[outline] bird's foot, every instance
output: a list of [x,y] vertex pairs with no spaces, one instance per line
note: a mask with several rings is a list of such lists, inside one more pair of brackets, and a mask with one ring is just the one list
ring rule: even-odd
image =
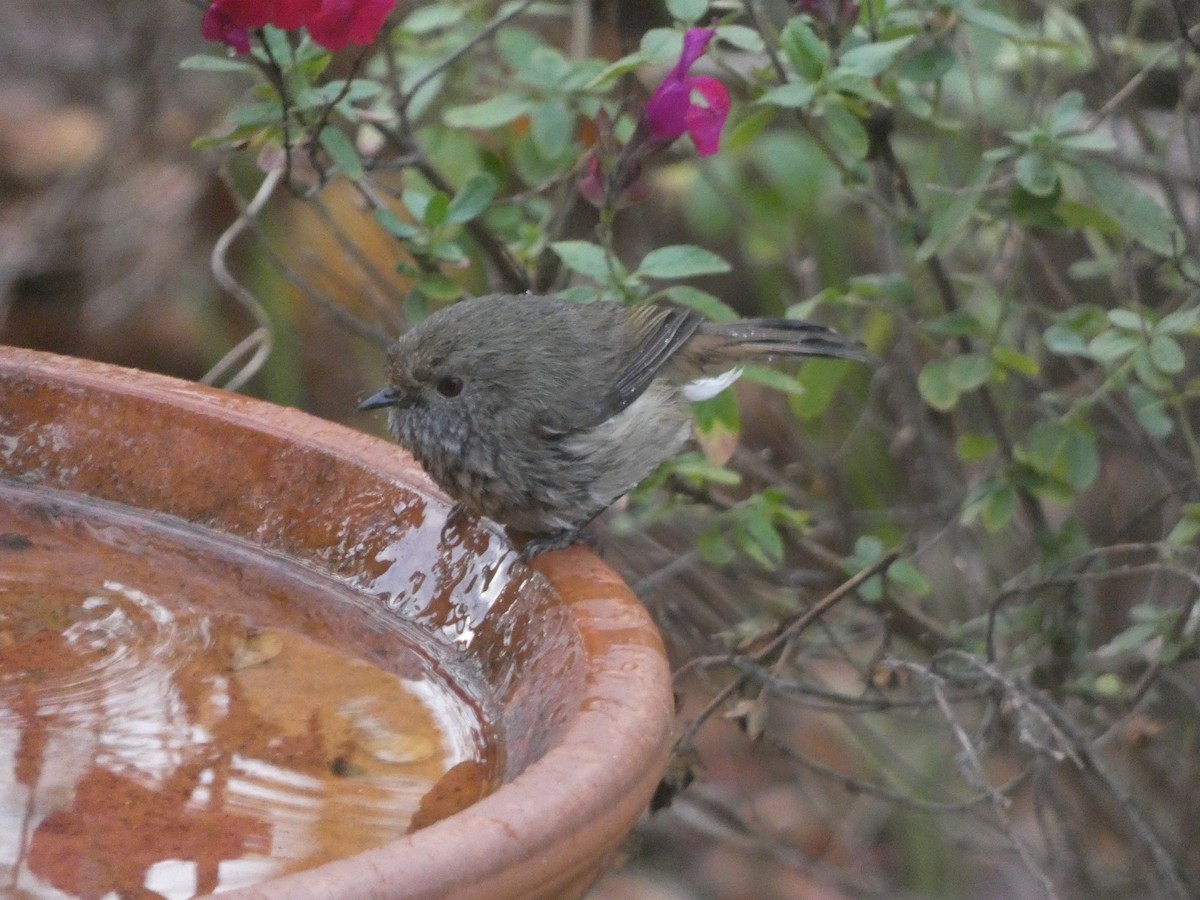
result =
[[518,557],[521,562],[528,563],[535,557],[543,553],[568,547],[577,543],[584,543],[594,550],[598,550],[598,541],[593,535],[586,533],[580,528],[573,528],[545,535],[540,535],[530,538],[520,550]]

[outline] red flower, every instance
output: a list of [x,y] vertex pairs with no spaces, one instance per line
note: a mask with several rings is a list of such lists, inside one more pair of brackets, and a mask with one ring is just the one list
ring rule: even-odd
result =
[[379,33],[387,16],[394,7],[396,0],[322,0],[320,11],[306,22],[310,34],[315,42],[332,51],[340,50],[350,43],[367,46],[371,44]]
[[319,12],[321,5],[321,0],[275,0],[272,4],[273,10],[268,23],[284,30],[295,30],[304,26]]
[[237,26],[249,29],[263,28],[270,21],[273,5],[272,0],[214,0],[213,5],[220,8],[224,15]]
[[707,48],[716,30],[710,28],[690,28],[686,34],[680,60],[651,96],[643,111],[642,122],[648,128],[651,141],[667,145],[687,132],[701,157],[717,153],[721,130],[728,115],[730,99],[727,89],[719,80],[705,76],[691,76],[687,73]]
[[224,43],[240,53],[249,52],[249,32],[269,24],[284,30],[295,30],[306,26],[314,41],[329,50],[338,51],[350,43],[368,45],[375,40],[396,0],[213,0],[202,20],[201,31],[206,40]]
[[202,36],[208,41],[224,43],[239,53],[247,53],[250,49],[248,29],[236,23],[233,18],[221,5],[214,3],[206,10],[201,23]]

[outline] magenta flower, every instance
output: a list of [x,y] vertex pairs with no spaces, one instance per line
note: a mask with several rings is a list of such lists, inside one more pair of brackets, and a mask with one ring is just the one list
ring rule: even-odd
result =
[[334,51],[340,50],[350,43],[366,46],[372,43],[379,33],[387,16],[395,6],[396,0],[322,0],[319,12],[307,21],[308,30],[314,41],[329,50]]
[[296,30],[306,26],[314,42],[332,51],[340,50],[350,43],[368,45],[374,41],[397,0],[212,0],[201,23],[202,34],[207,40],[224,43],[241,54],[250,50],[249,32],[269,24],[284,30]]
[[317,14],[322,5],[322,0],[275,0],[272,4],[272,13],[269,24],[284,30],[295,30],[304,26]]
[[717,153],[720,133],[728,115],[730,100],[728,91],[720,81],[710,77],[688,75],[690,69],[706,50],[716,30],[711,28],[691,28],[686,32],[682,54],[677,64],[653,93],[643,110],[642,123],[648,130],[651,141],[664,145],[671,143],[686,132],[690,137],[699,155],[706,156]]
[[246,27],[239,25],[224,7],[215,2],[206,10],[201,23],[201,34],[208,41],[224,43],[238,53],[246,53],[250,51],[249,31]]

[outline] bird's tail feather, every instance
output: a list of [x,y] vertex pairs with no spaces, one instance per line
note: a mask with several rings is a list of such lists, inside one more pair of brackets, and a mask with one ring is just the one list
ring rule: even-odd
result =
[[777,319],[750,319],[726,323],[707,323],[701,327],[698,339],[714,361],[750,361],[755,359],[824,357],[872,362],[871,356],[860,343],[847,338],[827,326],[803,320]]

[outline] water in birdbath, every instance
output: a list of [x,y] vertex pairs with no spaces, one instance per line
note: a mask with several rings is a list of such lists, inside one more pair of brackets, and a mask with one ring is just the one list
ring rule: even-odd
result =
[[0,894],[45,897],[184,897],[244,885],[376,847],[457,811],[494,788],[501,750],[485,722],[483,693],[443,646],[405,624],[385,606],[304,567],[192,525],[0,480]]

